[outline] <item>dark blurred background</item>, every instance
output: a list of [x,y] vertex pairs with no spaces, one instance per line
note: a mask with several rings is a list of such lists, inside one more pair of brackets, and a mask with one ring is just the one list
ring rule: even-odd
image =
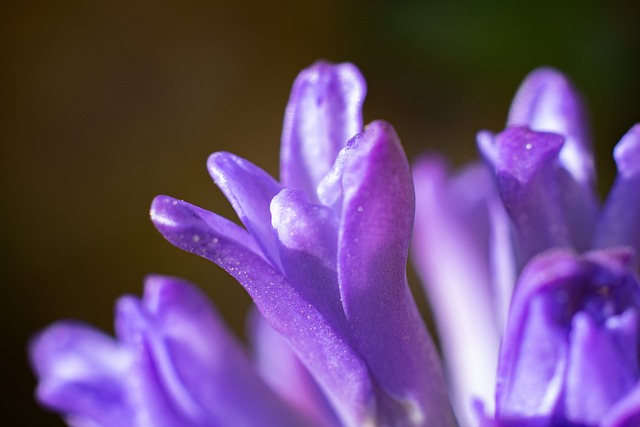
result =
[[621,135],[640,118],[640,40],[637,2],[535,1],[436,2],[422,1],[223,2],[219,1],[4,1],[0,7],[1,57],[1,207],[2,370],[2,425],[62,426],[58,417],[38,408],[32,398],[35,381],[27,362],[26,347],[31,334],[60,318],[78,318],[111,332],[113,303],[121,293],[141,293],[143,277],[151,271],[182,276],[202,285],[235,329],[241,331],[248,299],[240,286],[210,263],[172,247],[157,234],[148,218],[149,203],[156,194],[169,194],[233,217],[232,211],[206,173],[205,160],[212,151],[229,150],[249,159],[277,176],[280,131],[290,86],[299,71],[319,58],[357,63],[369,82],[364,120],[383,118],[393,122],[411,158],[426,150],[443,150],[456,166],[475,157],[474,135],[480,128],[498,130],[503,126],[511,98],[523,77],[536,66],[551,65],[565,71],[582,91],[591,109],[602,192],[609,186],[613,177],[611,150]]

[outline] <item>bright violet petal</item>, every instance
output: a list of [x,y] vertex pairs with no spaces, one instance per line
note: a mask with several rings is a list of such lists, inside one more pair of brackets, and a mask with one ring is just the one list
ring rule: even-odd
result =
[[342,183],[344,193],[341,225],[339,237],[338,274],[345,313],[351,325],[360,351],[380,388],[378,407],[380,424],[446,426],[454,423],[446,393],[439,360],[429,336],[418,312],[406,280],[406,260],[414,213],[414,198],[412,181],[407,161],[394,130],[385,122],[374,122],[367,127],[364,133],[355,137],[341,154],[346,157]]
[[279,266],[275,241],[273,234],[270,217],[269,208],[272,199],[282,188],[279,183],[263,170],[250,162],[232,154],[224,152],[219,152],[211,155],[208,161],[208,169],[215,182],[230,202],[247,229],[257,242],[265,255],[274,266]]
[[473,425],[476,417],[473,401],[478,398],[490,405],[493,401],[499,342],[499,323],[494,305],[489,251],[490,239],[489,197],[494,196],[493,181],[487,170],[481,164],[470,167],[454,178],[449,179],[446,166],[440,159],[424,157],[414,166],[413,173],[416,191],[416,205],[415,228],[413,238],[414,264],[422,279],[434,312],[445,355],[445,360],[452,391],[452,399],[462,425]]
[[295,81],[285,116],[282,139],[281,158],[281,180],[284,185],[302,190],[309,195],[312,202],[316,202],[316,187],[332,166],[339,152],[356,133],[361,132],[362,126],[361,110],[366,90],[364,79],[356,67],[347,63],[334,65],[324,62],[318,62],[301,73]]
[[126,307],[120,310],[119,328],[128,327],[123,337],[129,340],[142,340],[148,343],[156,375],[172,405],[189,420],[200,426],[232,425],[237,426],[254,426],[259,424],[293,426],[302,424],[259,378],[240,345],[229,332],[205,296],[195,286],[171,277],[153,276],[146,280],[144,297],[140,305],[134,304],[140,312],[134,313]]
[[594,247],[600,248],[619,245],[629,245],[633,247],[640,253],[640,124],[637,124],[623,137],[614,150],[614,155],[618,168],[618,175],[599,218],[595,236]]
[[496,170],[498,189],[505,207],[514,225],[519,253],[519,260],[522,265],[535,254],[555,246],[570,246],[569,228],[563,207],[562,198],[568,190],[561,187],[562,171],[558,166],[557,157],[564,141],[560,136],[553,134],[533,132],[525,128],[510,128],[498,135],[495,140],[498,151]]
[[557,133],[563,136],[566,141],[560,154],[560,160],[562,164],[578,182],[583,183],[590,188],[595,179],[595,171],[593,157],[588,136],[587,121],[585,115],[584,107],[580,96],[565,76],[556,70],[548,68],[541,68],[534,71],[527,76],[515,96],[509,113],[508,126],[526,126],[536,131]]
[[70,322],[59,322],[49,327],[38,335],[31,344],[30,353],[32,364],[40,380],[37,391],[37,397],[44,405],[77,419],[83,419],[105,427],[134,426],[135,414],[127,395],[127,385],[125,380],[131,366],[132,354],[112,338],[88,326]]
[[[261,256],[226,232],[229,222],[212,213],[184,202],[178,201],[161,195],[154,200],[151,211],[154,224],[165,238],[180,248],[209,259],[223,268],[239,281],[251,296],[261,313],[273,328],[287,338],[298,356],[303,361],[319,384],[346,425],[362,425],[370,418],[372,391],[366,366],[349,343],[349,338],[342,335],[340,330],[336,329],[336,319],[327,318],[301,295],[300,291],[278,272]],[[191,236],[200,236],[196,240]]]
[[306,368],[295,354],[286,339],[272,328],[264,319],[257,310],[252,310],[250,314],[248,334],[253,345],[254,358],[257,369],[262,377],[271,388],[300,412],[308,416],[322,426],[340,426],[339,422],[317,384]]
[[301,294],[324,315],[336,320],[336,324],[347,334],[348,328],[342,307],[338,285],[336,261],[337,257],[338,219],[330,208],[322,205],[309,203],[307,197],[302,191],[288,188],[281,191],[273,200],[271,206],[272,222],[277,238],[277,244],[282,265],[287,279],[294,284]]

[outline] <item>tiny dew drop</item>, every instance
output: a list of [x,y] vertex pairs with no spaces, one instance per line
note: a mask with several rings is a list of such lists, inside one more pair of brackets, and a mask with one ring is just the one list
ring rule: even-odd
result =
[[525,147],[527,150],[531,150],[533,146],[531,143],[527,143],[525,146]]
[[357,209],[358,212],[362,212],[363,211],[363,207],[362,206],[358,206]]

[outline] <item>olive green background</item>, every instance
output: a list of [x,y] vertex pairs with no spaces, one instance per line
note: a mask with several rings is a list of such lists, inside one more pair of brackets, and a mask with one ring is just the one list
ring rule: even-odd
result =
[[367,78],[369,93],[365,106],[365,121],[383,118],[394,124],[411,158],[426,150],[444,151],[456,166],[475,157],[474,134],[482,128],[498,130],[503,126],[511,97],[525,74],[540,65],[552,65],[568,73],[589,102],[601,176],[601,191],[605,191],[613,178],[611,149],[620,136],[640,118],[640,54],[639,12],[635,2],[535,1],[438,2],[420,1],[290,1],[270,2],[174,1],[7,1],[0,6],[1,84],[0,148],[2,336],[2,424],[14,426],[62,426],[60,419],[37,407],[32,398],[35,381],[27,363],[27,341],[37,330],[60,318],[78,318],[111,332],[113,303],[121,293],[140,294],[144,275],[153,272],[183,276],[202,286],[236,330],[241,331],[248,299],[241,287],[214,265],[172,247],[155,232],[148,218],[148,207],[155,194],[171,194],[233,218],[233,212],[205,172],[206,156],[217,150],[233,151],[277,175],[280,130],[290,87],[297,73],[318,58],[356,63]]

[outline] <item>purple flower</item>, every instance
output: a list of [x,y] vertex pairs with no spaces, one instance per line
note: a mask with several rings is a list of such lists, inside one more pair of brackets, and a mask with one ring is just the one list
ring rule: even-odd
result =
[[601,209],[594,191],[595,173],[582,104],[576,92],[560,73],[546,68],[533,72],[523,83],[512,105],[506,130],[496,135],[482,131],[477,138],[485,163],[470,166],[452,178],[440,158],[423,158],[414,168],[417,195],[415,249],[417,267],[425,283],[441,334],[454,405],[464,425],[473,425],[480,401],[488,414],[487,425],[508,426],[637,426],[640,409],[638,382],[638,270],[633,261],[640,245],[640,125],[627,132],[614,151],[619,176]]
[[158,230],[174,245],[209,259],[229,272],[250,294],[259,313],[252,314],[252,333],[257,359],[254,367],[219,321],[212,308],[192,286],[169,278],[150,278],[142,301],[126,297],[120,302],[116,322],[117,342],[85,326],[63,323],[46,330],[32,345],[32,358],[41,381],[38,394],[43,403],[69,415],[74,425],[125,426],[286,426],[290,425],[391,426],[449,426],[454,424],[437,355],[407,285],[405,269],[414,215],[413,185],[407,161],[393,128],[385,122],[374,122],[362,131],[361,107],[365,92],[364,80],[354,66],[319,63],[302,72],[295,83],[286,113],[282,143],[281,183],[248,161],[228,153],[214,153],[207,164],[213,179],[230,201],[245,227],[177,199],[159,195],[152,204],[151,217]]

